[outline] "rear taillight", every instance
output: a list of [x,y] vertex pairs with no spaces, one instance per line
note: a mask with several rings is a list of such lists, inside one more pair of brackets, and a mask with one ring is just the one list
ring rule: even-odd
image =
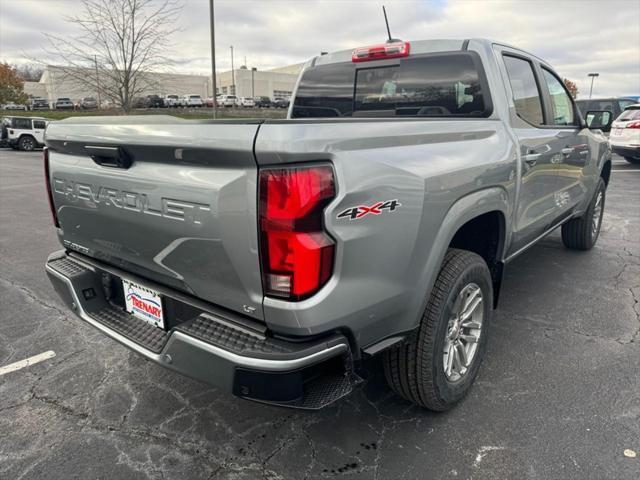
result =
[[638,129],[640,129],[640,121],[634,121],[627,124],[625,128]]
[[55,208],[51,186],[51,181],[49,165],[49,151],[46,146],[43,150],[43,157],[46,189],[48,200],[53,222],[56,228],[60,227],[57,216]]
[[324,207],[335,197],[335,186],[333,170],[330,166],[311,166],[313,167],[273,168],[261,170],[260,177],[259,225],[263,284],[266,295],[275,296],[295,301],[304,299],[316,293],[329,279],[332,273],[335,244],[331,237],[324,231],[323,218]]
[[409,56],[410,46],[409,42],[395,42],[391,43],[388,43],[354,49],[352,53],[352,62],[361,62],[386,59],[405,57]]

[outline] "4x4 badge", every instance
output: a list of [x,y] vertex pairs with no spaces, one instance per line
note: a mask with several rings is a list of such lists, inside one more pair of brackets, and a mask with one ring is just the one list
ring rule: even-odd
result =
[[401,205],[397,199],[384,201],[377,202],[370,206],[364,206],[362,205],[348,208],[337,215],[337,219],[346,218],[350,220],[360,219],[370,214],[375,215],[380,215],[386,211],[393,212]]

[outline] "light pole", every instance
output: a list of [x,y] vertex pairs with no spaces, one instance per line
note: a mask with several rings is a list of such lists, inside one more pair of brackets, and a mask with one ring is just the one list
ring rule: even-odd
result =
[[251,72],[252,90],[252,98],[255,98],[254,83],[254,74],[257,70],[257,68],[256,67],[252,67]]
[[232,45],[230,46],[231,54],[232,80],[232,88],[231,86],[232,91],[231,95],[236,95],[235,81],[234,62],[233,47]]
[[101,98],[100,89],[99,76],[97,59],[97,55],[94,55],[94,62],[96,74],[97,97],[97,99],[98,109],[101,109]]
[[591,99],[592,95],[593,86],[594,82],[594,79],[599,76],[599,73],[595,72],[596,73],[588,73],[588,77],[591,77],[591,84],[590,88],[589,99]]
[[212,83],[213,110],[213,118],[216,119],[217,115],[217,109],[216,100],[217,96],[216,81],[215,58],[215,45],[214,22],[214,7],[213,0],[210,0],[210,30],[211,52]]

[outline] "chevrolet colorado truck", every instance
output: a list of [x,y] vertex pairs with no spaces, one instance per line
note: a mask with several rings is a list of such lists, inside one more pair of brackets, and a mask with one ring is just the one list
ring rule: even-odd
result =
[[589,250],[598,239],[611,169],[611,152],[596,120],[588,128],[559,77],[548,63],[519,49],[484,39],[395,42],[314,57],[302,70],[285,120],[190,121],[167,116],[73,117],[48,126],[44,162],[49,201],[62,250],[49,255],[45,270],[61,298],[78,317],[151,361],[249,400],[304,409],[318,409],[348,394],[360,382],[366,358],[380,354],[390,388],[409,401],[439,412],[450,408],[465,396],[477,375],[485,351],[505,265],[558,226],[567,248]]

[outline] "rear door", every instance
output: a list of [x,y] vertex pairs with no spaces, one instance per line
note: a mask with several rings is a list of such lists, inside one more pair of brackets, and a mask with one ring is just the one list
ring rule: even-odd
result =
[[46,126],[46,124],[44,120],[33,120],[33,130],[34,136],[36,140],[40,145],[44,144],[44,133]]
[[256,210],[257,200],[257,169],[253,153],[253,143],[259,126],[259,122],[236,122],[188,121],[164,117],[114,117],[74,119],[52,123],[47,130],[47,144],[50,150],[50,179],[60,228],[58,234],[65,247],[98,259],[132,273],[186,292],[206,301],[240,312],[250,312],[256,318],[262,318],[262,290],[258,255]]
[[509,253],[514,253],[533,241],[546,230],[559,221],[563,199],[559,195],[559,188],[556,171],[561,162],[563,141],[554,130],[545,127],[545,103],[534,59],[506,47],[496,47],[501,58],[509,96],[513,99],[513,108],[511,114],[511,123],[518,140],[521,175],[517,207],[513,218],[514,232]]

